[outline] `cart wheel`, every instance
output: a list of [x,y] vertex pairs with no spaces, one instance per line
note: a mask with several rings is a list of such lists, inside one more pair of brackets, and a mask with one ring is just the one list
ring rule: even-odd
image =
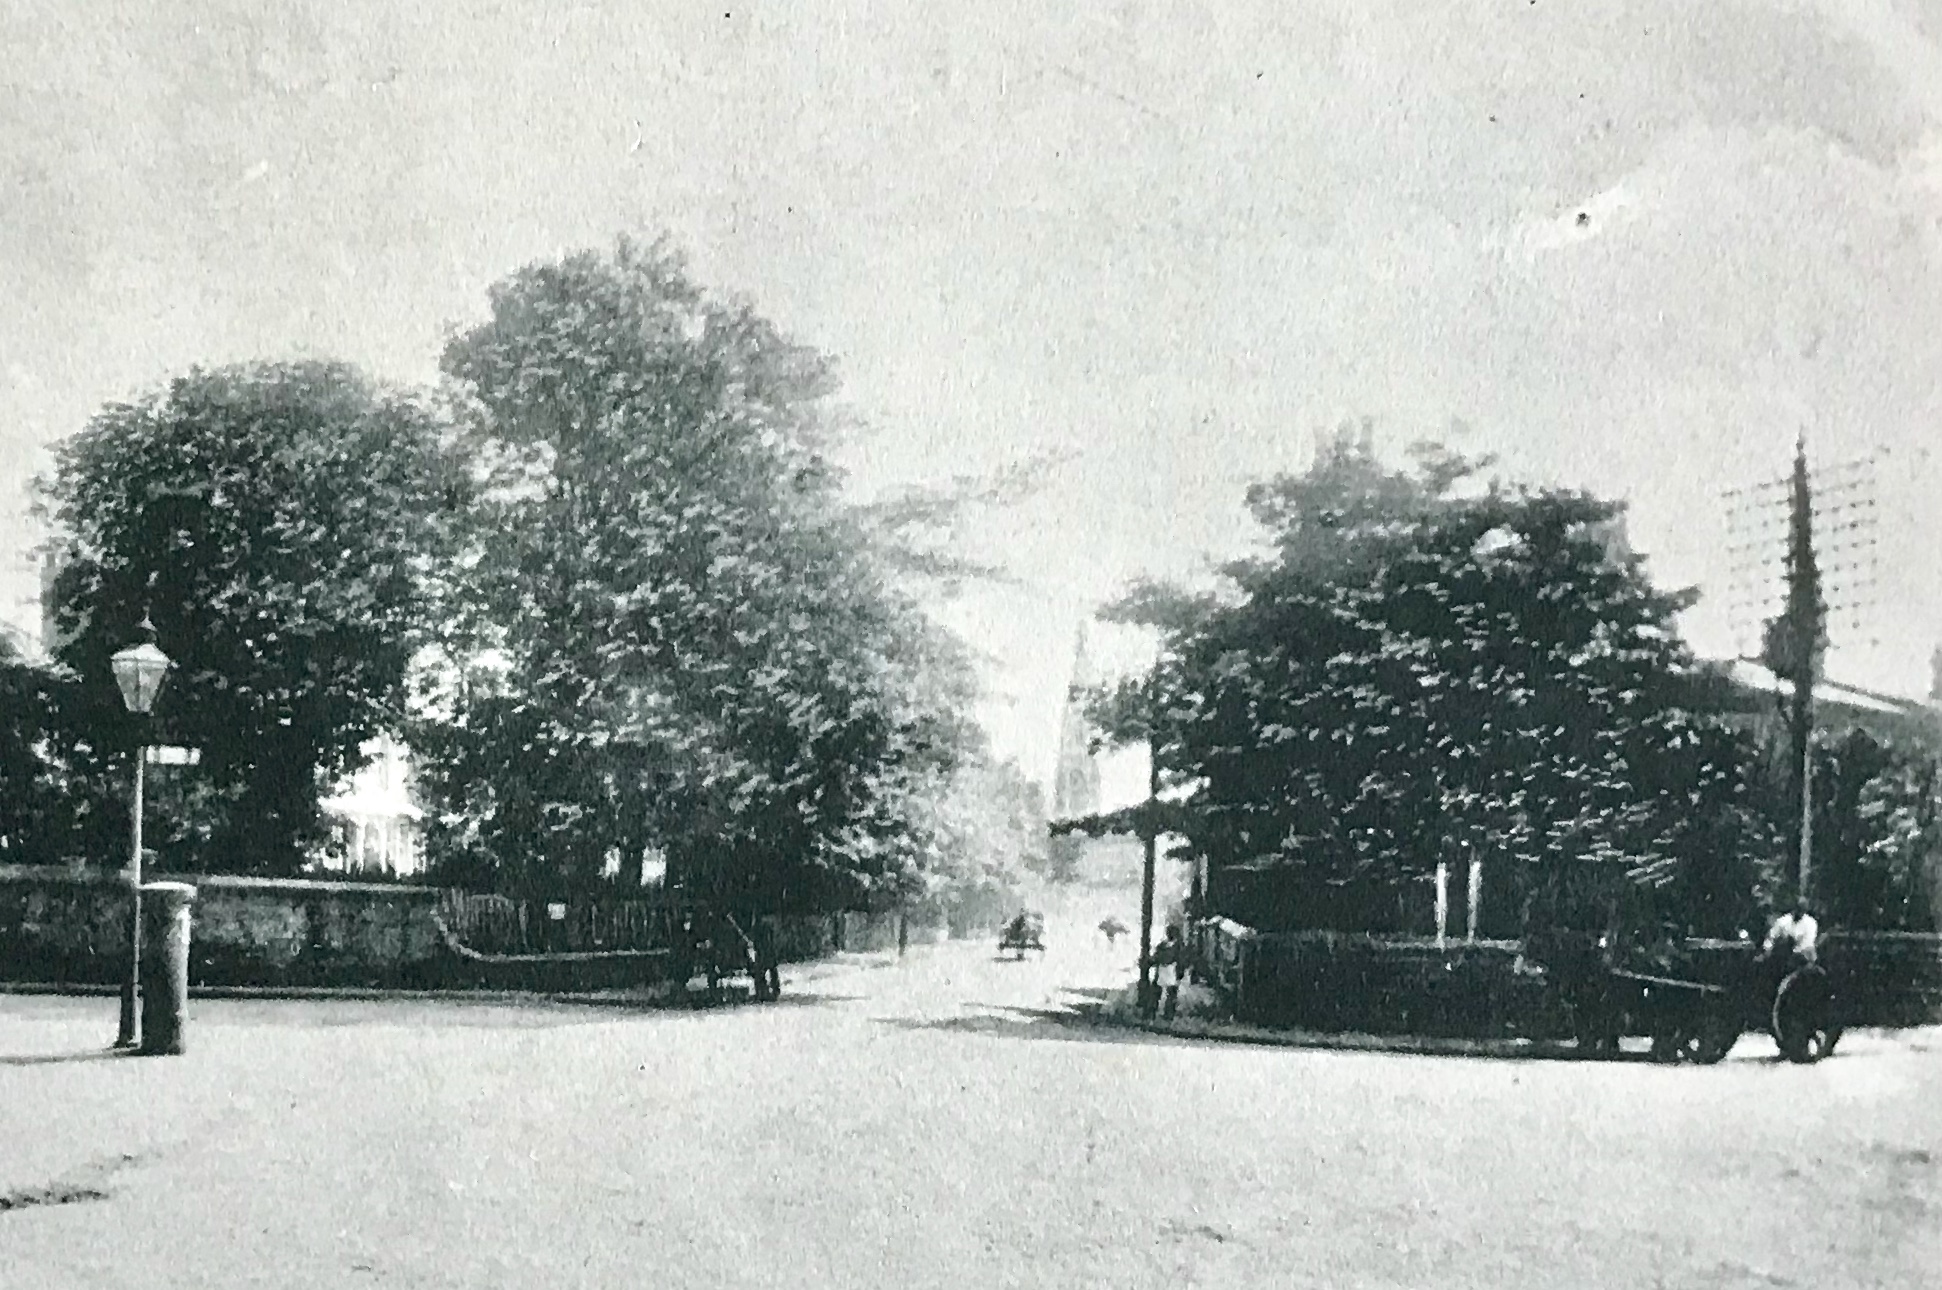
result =
[[1781,1051],[1788,1061],[1798,1064],[1814,1064],[1832,1051],[1829,1039],[1832,1032],[1824,1028],[1814,1027],[1783,1037],[1780,1042]]

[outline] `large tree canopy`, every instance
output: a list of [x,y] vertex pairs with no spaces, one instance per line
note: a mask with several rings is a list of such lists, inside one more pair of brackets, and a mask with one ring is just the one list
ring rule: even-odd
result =
[[829,365],[741,305],[706,294],[666,248],[622,241],[612,254],[584,253],[524,270],[492,290],[490,318],[451,342],[443,366],[466,396],[468,443],[489,470],[470,633],[452,644],[452,669],[466,684],[438,698],[423,738],[441,810],[436,842],[449,863],[502,883],[580,881],[635,869],[644,854],[664,853],[675,881],[764,903],[818,901],[900,888],[920,865],[914,803],[952,769],[968,744],[972,670],[957,643],[933,626],[895,582],[882,535],[895,523],[847,504],[826,453],[841,428]]
[[[1117,616],[1161,627],[1165,646],[1153,677],[1103,699],[1099,716],[1121,739],[1153,736],[1165,780],[1194,789],[1184,825],[1193,849],[1218,863],[1292,866],[1316,886],[1362,891],[1384,910],[1439,862],[1486,856],[1516,879],[1516,897],[1486,907],[1494,925],[1514,930],[1527,904],[1619,885],[1668,886],[1692,880],[1691,869],[1748,859],[1770,843],[1744,810],[1740,735],[1694,715],[1682,701],[1692,661],[1672,622],[1686,598],[1654,590],[1635,561],[1601,540],[1618,508],[1577,493],[1473,487],[1475,468],[1443,450],[1421,451],[1414,471],[1387,470],[1365,446],[1342,437],[1307,472],[1254,488],[1248,502],[1271,542],[1272,554],[1229,566],[1221,595],[1193,598],[1142,587],[1116,607]],[[1745,913],[1724,898],[1709,918],[1728,923]]]
[[300,362],[194,370],[138,402],[108,406],[61,448],[55,473],[43,486],[61,533],[61,566],[56,583],[57,659],[80,680],[79,721],[107,747],[127,748],[134,736],[111,677],[109,657],[139,639],[138,624],[148,615],[174,665],[155,713],[165,737],[202,748],[206,847],[194,862],[209,868],[288,874],[300,867],[316,832],[319,790],[355,765],[366,740],[401,723],[409,663],[442,613],[438,587],[465,505],[465,479],[441,444],[440,419],[417,399],[375,385],[340,363]]

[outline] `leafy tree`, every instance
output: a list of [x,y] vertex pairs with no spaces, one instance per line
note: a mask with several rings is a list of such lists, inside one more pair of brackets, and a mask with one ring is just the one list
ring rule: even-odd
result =
[[442,614],[438,576],[462,529],[468,486],[442,442],[440,417],[419,399],[375,384],[341,363],[297,362],[194,370],[134,403],[110,405],[60,448],[57,469],[43,487],[63,537],[61,569],[55,584],[59,660],[80,682],[73,716],[102,748],[126,749],[135,739],[110,673],[109,656],[138,638],[137,623],[152,616],[159,645],[175,662],[155,711],[157,732],[203,749],[197,823],[179,826],[205,869],[294,873],[317,835],[319,790],[357,765],[365,741],[401,723],[409,664]]
[[1691,869],[1722,863],[1709,849],[1726,837],[1743,849],[1756,844],[1728,818],[1741,769],[1729,736],[1681,704],[1692,661],[1672,625],[1688,598],[1652,589],[1633,557],[1613,557],[1599,536],[1618,508],[1579,493],[1470,488],[1477,467],[1438,448],[1419,449],[1414,470],[1390,471],[1361,443],[1340,437],[1307,473],[1255,487],[1248,498],[1273,554],[1228,566],[1221,594],[1158,596],[1148,587],[1112,612],[1160,626],[1166,644],[1144,694],[1103,697],[1097,718],[1124,739],[1151,733],[1165,780],[1194,790],[1184,824],[1192,849],[1219,865],[1247,861],[1287,867],[1301,876],[1315,906],[1335,905],[1334,919],[1381,927],[1439,861],[1483,855],[1516,893],[1486,902],[1487,925],[1512,932],[1522,917],[1580,918],[1634,890],[1669,889]]
[[672,882],[761,907],[907,895],[920,861],[915,807],[955,766],[967,744],[972,671],[959,645],[934,627],[897,583],[889,542],[898,518],[849,506],[827,452],[842,428],[830,366],[742,305],[708,296],[667,248],[622,241],[611,254],[583,253],[527,268],[493,289],[489,319],[450,342],[443,367],[465,395],[467,444],[488,469],[482,542],[466,582],[473,609],[429,698],[427,785],[443,807],[431,840],[446,863],[501,885],[578,883],[633,866],[650,849],[666,855]]

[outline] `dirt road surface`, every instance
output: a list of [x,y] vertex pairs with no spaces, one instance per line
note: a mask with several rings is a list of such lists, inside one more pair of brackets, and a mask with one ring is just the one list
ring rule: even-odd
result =
[[1942,1033],[1856,1034],[1820,1067],[1787,1067],[1751,1038],[1721,1067],[1700,1069],[1223,1046],[1071,1023],[1064,1010],[1130,980],[1129,942],[1108,951],[1085,899],[1051,922],[1047,954],[1001,962],[990,943],[913,947],[907,958],[858,956],[795,973],[782,1004],[687,1012],[537,1004],[197,1001],[184,1058],[103,1058],[115,1007],[111,999],[0,998],[0,1287],[135,1287],[1028,1287],[1921,1287],[1942,1285]]

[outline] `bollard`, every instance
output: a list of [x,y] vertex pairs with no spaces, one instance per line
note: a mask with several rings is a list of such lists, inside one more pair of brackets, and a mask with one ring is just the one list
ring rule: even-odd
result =
[[187,1005],[189,952],[192,926],[192,905],[197,888],[179,882],[153,882],[141,887],[145,955],[142,967],[142,1040],[140,1052],[149,1055],[178,1055],[184,1053],[184,1021]]

